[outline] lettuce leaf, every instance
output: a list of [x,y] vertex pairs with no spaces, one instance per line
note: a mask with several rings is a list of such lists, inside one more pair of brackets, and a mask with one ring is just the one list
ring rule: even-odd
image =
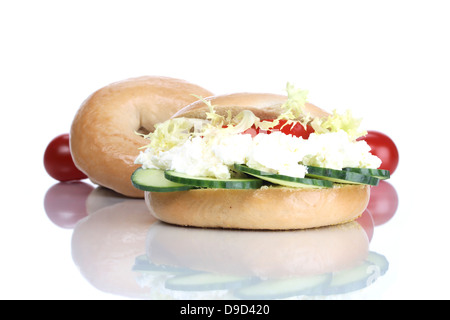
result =
[[317,134],[321,134],[331,132],[337,132],[341,130],[345,131],[348,135],[351,142],[362,136],[366,135],[367,131],[359,129],[362,119],[354,118],[350,110],[348,110],[343,114],[338,114],[335,109],[332,114],[328,117],[323,119],[319,118],[315,118],[311,123],[311,125]]
[[305,105],[307,101],[308,91],[297,88],[292,84],[288,82],[286,86],[286,90],[288,98],[286,102],[281,106],[283,112],[281,114],[278,118],[278,120],[282,119],[291,120],[295,120],[301,123],[305,127],[311,120],[310,113],[306,111]]
[[183,144],[193,135],[204,130],[205,120],[184,118],[174,118],[155,125],[155,130],[147,135],[141,135],[146,139],[150,140],[149,144],[140,149],[152,148],[156,153],[166,151],[172,148]]

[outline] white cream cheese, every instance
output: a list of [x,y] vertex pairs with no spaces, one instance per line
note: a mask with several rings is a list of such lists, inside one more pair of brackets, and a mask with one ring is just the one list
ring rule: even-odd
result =
[[371,155],[369,145],[364,141],[351,142],[346,132],[338,130],[338,132],[319,134],[311,134],[308,140],[279,132],[274,132],[270,134],[258,134],[253,138],[248,134],[221,135],[207,139],[202,137],[192,137],[182,144],[156,154],[149,148],[139,154],[135,162],[146,168],[158,168],[166,170],[172,170],[194,176],[213,177],[221,179],[230,179],[230,169],[235,164],[245,164],[252,168],[279,174],[303,178],[307,172],[306,165],[325,167],[339,170],[346,167],[378,168],[381,164],[381,160],[375,156]]
[[287,135],[281,132],[274,132],[270,134],[260,134],[256,135],[248,152],[246,164],[252,168],[273,173],[303,178],[306,173],[306,167],[299,163],[304,155],[303,145],[305,140],[295,137],[291,135]]
[[341,131],[322,134],[311,134],[308,140],[306,140],[304,144],[305,150],[305,155],[302,159],[303,164],[308,165],[334,169],[339,170],[346,167],[371,168],[378,168],[381,164],[381,160],[370,153],[371,147],[364,141],[359,141],[351,142],[346,132],[342,130]]
[[152,149],[148,148],[137,157],[135,163],[142,164],[142,168],[157,168],[165,170],[172,170],[193,176],[208,177],[213,177],[221,179],[226,179],[230,178],[230,167],[237,163],[241,164],[245,163],[248,150],[252,143],[252,139],[250,135],[228,135],[217,138],[205,139],[201,137],[194,137],[187,140],[184,144],[177,146],[165,151],[154,154]]

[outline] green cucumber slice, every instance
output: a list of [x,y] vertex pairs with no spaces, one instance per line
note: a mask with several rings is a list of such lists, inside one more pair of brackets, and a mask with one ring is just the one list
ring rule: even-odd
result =
[[135,263],[133,267],[132,266],[132,271],[149,274],[157,276],[158,275],[165,275],[170,276],[182,274],[186,274],[189,272],[193,272],[189,269],[165,265],[158,265],[153,263],[148,260],[147,255],[140,255],[135,258]]
[[362,184],[374,186],[377,186],[380,180],[380,179],[371,176],[349,171],[341,170],[337,170],[328,168],[324,168],[311,166],[307,166],[307,172],[306,176],[319,179],[323,179],[339,183],[352,184]]
[[164,171],[159,169],[147,169],[139,168],[134,171],[131,177],[131,179],[133,186],[141,190],[155,192],[162,192],[183,191],[188,190],[193,188],[192,186],[178,183],[167,180],[164,175]]
[[357,266],[334,273],[331,281],[329,285],[325,288],[323,290],[322,294],[327,295],[337,294],[341,294],[359,290],[366,287],[371,284],[375,280],[371,280],[371,277],[378,277],[378,275],[373,275],[373,269],[372,271],[373,264],[365,260],[363,263]]
[[390,177],[390,171],[388,170],[379,169],[367,168],[343,168],[344,171],[354,172],[358,173],[375,177],[382,180],[391,178]]
[[199,187],[213,188],[228,189],[257,189],[261,187],[263,183],[263,181],[259,179],[251,178],[239,178],[223,179],[219,179],[204,177],[197,177],[191,176],[173,171],[165,171],[165,178],[173,182],[192,186]]
[[386,257],[385,256],[375,252],[370,251],[366,260],[371,263],[379,267],[380,274],[381,276],[385,274],[389,268],[389,263]]
[[285,186],[297,188],[329,188],[333,186],[333,183],[330,181],[317,179],[303,178],[292,177],[283,175],[269,173],[251,168],[245,165],[235,164],[234,167],[237,170],[256,177],[260,179],[265,180],[272,183]]
[[314,295],[320,293],[323,287],[328,285],[331,280],[331,273],[324,274],[314,275],[281,279],[275,279],[265,280],[252,285],[246,286],[239,289],[234,292],[235,296],[241,299],[259,299],[263,300],[274,299],[282,299],[300,295]]
[[245,284],[247,284],[253,280],[251,277],[245,276],[227,275],[211,273],[196,273],[192,274],[175,276],[166,280],[165,285],[166,289],[182,291],[199,291],[222,290],[228,290],[238,288]]

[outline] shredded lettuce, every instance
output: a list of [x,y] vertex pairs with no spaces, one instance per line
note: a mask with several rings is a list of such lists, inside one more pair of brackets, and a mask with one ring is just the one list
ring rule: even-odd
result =
[[299,123],[305,128],[311,120],[310,113],[306,111],[305,105],[307,101],[308,90],[296,89],[294,85],[288,82],[286,86],[286,90],[288,98],[281,106],[282,111],[278,118],[271,121],[265,121],[259,122],[255,125],[264,130],[268,130],[280,124],[280,120],[287,120],[283,126],[290,126]]
[[308,91],[297,88],[292,84],[288,82],[286,86],[286,90],[288,98],[287,100],[281,107],[283,111],[281,115],[277,118],[280,119],[293,120],[297,120],[305,126],[311,121],[311,116],[306,110],[305,105],[307,101]]
[[228,125],[227,128],[224,128],[224,131],[228,133],[233,134],[241,133],[253,126],[255,124],[260,122],[260,119],[252,112],[248,110],[244,110],[234,117]]
[[319,118],[315,118],[311,123],[311,125],[317,134],[321,134],[331,132],[337,132],[341,130],[345,131],[348,135],[350,141],[354,141],[358,138],[367,134],[367,131],[359,129],[362,119],[354,118],[350,110],[348,110],[343,114],[338,114],[335,109],[332,114],[328,117],[323,119]]
[[206,120],[183,118],[175,118],[156,125],[154,132],[141,136],[150,140],[149,144],[140,149],[151,148],[156,153],[167,151],[174,147],[182,145],[188,140],[199,135],[213,144],[215,136],[230,135],[241,133],[248,129],[254,125],[258,128],[265,130],[269,130],[279,124],[280,120],[287,120],[286,125],[290,125],[294,123],[300,123],[306,128],[307,123],[312,126],[316,134],[320,134],[332,132],[345,131],[348,135],[351,141],[355,140],[360,137],[367,134],[367,132],[359,129],[361,120],[354,118],[349,110],[345,113],[341,115],[334,110],[332,115],[326,118],[315,118],[312,122],[310,113],[306,111],[306,106],[308,91],[295,88],[295,86],[288,82],[286,86],[287,96],[287,101],[281,105],[282,112],[280,116],[272,121],[262,121],[252,112],[248,110],[244,110],[233,118],[229,110],[227,117],[217,114],[211,101],[207,100],[200,96],[195,96],[209,107],[206,113]]
[[183,118],[174,118],[155,125],[155,130],[147,135],[141,135],[146,139],[150,140],[149,144],[140,149],[151,148],[155,151],[155,153],[167,151],[176,146],[182,145],[193,135],[204,130],[205,120]]
[[306,106],[308,91],[295,88],[295,86],[288,82],[286,88],[288,99],[281,107],[283,112],[277,120],[284,119],[288,120],[285,125],[289,125],[295,122],[299,122],[306,128],[307,123],[311,125],[317,134],[332,132],[337,132],[341,130],[345,131],[348,135],[350,140],[353,141],[362,136],[366,135],[367,131],[359,129],[362,119],[354,118],[350,110],[348,110],[343,114],[338,114],[335,109],[330,116],[324,119],[318,118],[312,119],[310,113],[306,111]]
[[[214,126],[220,127],[224,125],[225,119],[223,116],[216,114],[216,112],[213,105],[212,105],[211,101],[207,100],[201,96],[193,95],[195,97],[200,100],[208,106],[209,112],[206,112],[206,119],[211,121],[211,124]],[[230,118],[230,113],[229,116]]]
[[206,120],[187,118],[178,118],[170,119],[156,125],[154,131],[146,135],[141,134],[145,139],[149,139],[150,143],[140,149],[152,148],[154,154],[167,151],[175,147],[180,146],[189,140],[195,137],[202,137],[206,143],[214,144],[216,138],[228,135],[233,135],[241,133],[248,129],[261,120],[253,114],[255,113],[245,109],[233,118],[229,112],[227,119],[215,113],[214,108],[209,101],[202,99],[208,106],[209,110]]

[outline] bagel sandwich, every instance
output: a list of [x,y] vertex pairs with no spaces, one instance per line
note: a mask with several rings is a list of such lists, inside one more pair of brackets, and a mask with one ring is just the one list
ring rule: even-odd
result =
[[145,191],[145,200],[150,211],[158,220],[177,225],[212,228],[263,230],[288,230],[312,228],[340,224],[354,220],[361,215],[368,205],[371,186],[377,185],[380,180],[389,178],[389,172],[379,169],[382,160],[370,153],[370,147],[364,140],[356,140],[367,132],[360,129],[361,119],[354,118],[350,111],[339,115],[335,110],[331,114],[307,101],[307,92],[287,83],[287,96],[267,93],[239,93],[202,98],[176,112],[172,118],[155,126],[155,131],[143,136],[150,141],[141,151],[134,163],[141,165],[131,176],[132,184],[137,188]]

